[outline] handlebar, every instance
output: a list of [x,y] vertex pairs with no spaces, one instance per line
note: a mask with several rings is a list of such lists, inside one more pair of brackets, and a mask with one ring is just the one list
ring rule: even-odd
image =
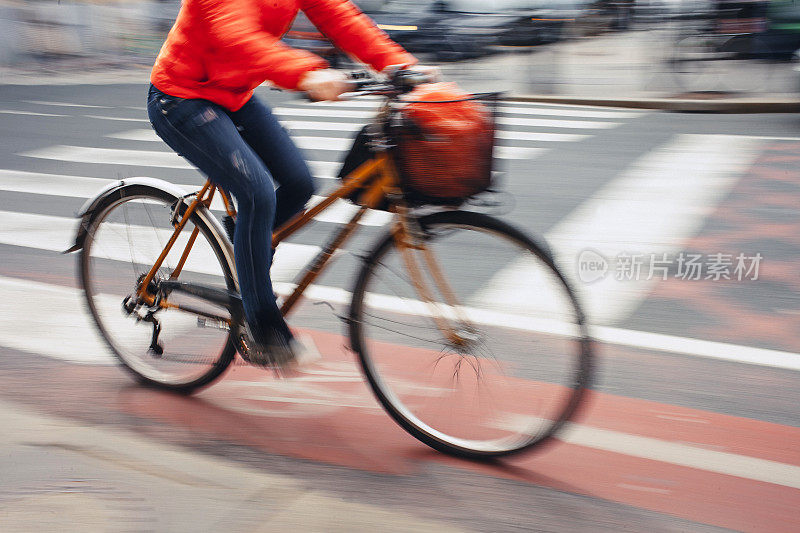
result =
[[[438,76],[408,69],[399,68],[379,77],[366,70],[358,70],[345,73],[352,89],[343,95],[347,97],[353,97],[371,95],[379,95],[392,98],[411,91],[415,86],[436,81]],[[306,98],[310,99],[307,93]]]
[[354,71],[347,73],[353,86],[354,92],[360,95],[378,95],[395,96],[409,92],[418,85],[435,81],[434,76],[409,69],[398,69],[388,74],[386,81],[377,78],[369,72],[364,70]]

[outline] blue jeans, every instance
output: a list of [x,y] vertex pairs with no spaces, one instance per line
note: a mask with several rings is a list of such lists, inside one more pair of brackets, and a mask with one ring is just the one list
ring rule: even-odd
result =
[[236,199],[238,212],[234,235],[234,252],[237,273],[246,318],[257,341],[270,343],[276,333],[286,341],[292,336],[278,308],[272,287],[269,271],[272,260],[271,236],[274,227],[279,226],[301,210],[314,192],[313,179],[299,150],[268,108],[254,96],[238,111],[232,112],[212,102],[200,99],[182,99],[165,94],[151,85],[147,105],[149,118],[156,132],[168,145]]

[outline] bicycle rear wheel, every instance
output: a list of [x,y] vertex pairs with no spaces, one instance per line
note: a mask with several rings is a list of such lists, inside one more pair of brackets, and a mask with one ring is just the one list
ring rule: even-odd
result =
[[[159,342],[163,353],[157,353],[151,347],[154,323],[137,319],[137,313],[125,308],[126,300],[131,297],[135,300],[137,287],[159,256],[173,232],[173,206],[179,205],[179,199],[168,192],[147,185],[129,185],[111,192],[98,207],[88,222],[87,234],[80,257],[80,274],[88,306],[101,334],[120,361],[139,381],[182,392],[190,392],[215,380],[232,361],[235,351],[228,329],[221,329],[219,323],[205,322],[195,314],[172,308],[158,310],[153,315],[161,327]],[[154,283],[170,279],[195,228],[198,234],[179,277],[181,281],[234,291],[236,287],[231,267],[214,232],[203,217],[210,214],[196,212],[192,216],[157,273]],[[193,308],[225,318],[231,318],[226,310],[207,302],[175,291],[167,297],[169,303]]]
[[[591,346],[581,308],[567,283],[546,251],[525,235],[497,219],[477,213],[450,211],[419,218],[424,242],[459,303],[450,306],[451,299],[438,290],[434,306],[423,302],[393,236],[387,235],[367,257],[355,285],[349,323],[352,346],[377,397],[389,414],[416,438],[438,450],[455,455],[473,458],[500,456],[523,451],[547,441],[576,410],[589,382],[591,371]],[[436,286],[420,250],[407,251],[416,256],[429,288]],[[440,327],[443,316],[455,329],[459,339],[447,338]]]

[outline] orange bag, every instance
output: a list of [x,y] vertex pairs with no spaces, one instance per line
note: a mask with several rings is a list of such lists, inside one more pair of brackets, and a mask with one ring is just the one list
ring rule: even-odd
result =
[[433,83],[419,86],[402,99],[408,103],[402,108],[400,126],[396,126],[397,157],[403,183],[408,192],[419,200],[431,203],[460,203],[469,197],[485,190],[491,185],[492,155],[494,140],[494,117],[491,109],[473,96],[464,92],[453,83]]

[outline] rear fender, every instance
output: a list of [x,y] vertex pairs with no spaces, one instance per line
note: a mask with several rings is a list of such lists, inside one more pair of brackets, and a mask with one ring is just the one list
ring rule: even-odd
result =
[[143,185],[163,190],[174,196],[178,199],[182,198],[188,193],[176,185],[159,179],[147,177],[132,177],[110,183],[99,191],[94,197],[88,199],[76,213],[76,217],[81,219],[73,246],[63,252],[65,254],[77,251],[83,248],[89,222],[97,209],[104,204],[108,197],[116,193],[123,188],[135,185]]

